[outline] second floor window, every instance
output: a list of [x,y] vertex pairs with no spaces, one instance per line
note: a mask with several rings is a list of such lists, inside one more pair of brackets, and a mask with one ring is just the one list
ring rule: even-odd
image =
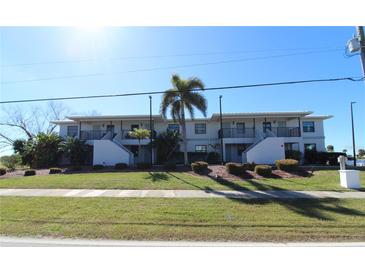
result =
[[205,145],[196,145],[195,148],[195,152],[200,152],[204,153],[207,152],[207,146]]
[[67,136],[70,137],[76,137],[78,134],[78,126],[67,126]]
[[179,132],[179,124],[168,124],[167,131],[174,131]]
[[315,130],[314,122],[312,121],[304,121],[303,124],[303,132],[314,132]]
[[199,123],[195,124],[195,134],[206,134],[206,124],[204,123]]

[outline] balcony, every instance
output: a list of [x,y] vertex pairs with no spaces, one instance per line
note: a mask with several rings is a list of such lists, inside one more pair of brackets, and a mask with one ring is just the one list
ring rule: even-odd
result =
[[[106,134],[109,131],[103,130],[81,130],[80,135],[80,139],[83,140],[99,140],[103,138]],[[128,133],[132,130],[122,130],[119,135],[121,139],[137,139]],[[156,131],[153,131],[153,137],[154,139],[156,135]],[[115,130],[113,138],[114,137],[116,136],[118,132],[116,131]]]
[[298,127],[272,127],[270,131],[277,137],[300,137],[300,128]]
[[[255,136],[254,128],[223,128],[223,138],[254,138]],[[222,134],[220,129],[218,132],[218,138],[221,138]]]

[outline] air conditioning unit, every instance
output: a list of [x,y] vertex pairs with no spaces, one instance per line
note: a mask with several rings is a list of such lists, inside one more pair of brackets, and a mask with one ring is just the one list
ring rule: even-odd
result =
[[354,53],[360,50],[360,43],[358,39],[356,38],[352,38],[354,39],[349,40],[347,44],[349,52],[352,53]]

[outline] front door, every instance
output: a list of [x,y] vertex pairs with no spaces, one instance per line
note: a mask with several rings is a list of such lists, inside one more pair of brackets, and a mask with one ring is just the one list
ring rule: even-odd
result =
[[113,125],[107,125],[106,130],[107,132],[111,132],[113,135],[114,133],[115,126]]
[[271,131],[271,122],[263,122],[263,132],[266,132],[267,130]]

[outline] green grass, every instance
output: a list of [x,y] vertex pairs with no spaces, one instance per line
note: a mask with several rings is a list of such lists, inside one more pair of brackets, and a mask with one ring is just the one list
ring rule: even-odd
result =
[[[293,190],[346,190],[340,187],[338,170],[327,170],[325,171],[315,171],[313,176],[305,178],[275,179],[276,178],[258,180],[254,179],[234,181],[228,180],[221,180],[217,181],[213,178],[194,176],[187,173],[179,172],[107,172],[103,173],[65,174],[50,175],[44,176],[18,177],[4,179],[0,179],[0,188],[63,188],[70,189],[79,188],[102,189],[182,189],[241,190],[270,190],[274,189]],[[365,184],[365,171],[361,171],[361,183],[364,190]]]
[[82,238],[127,239],[140,240],[144,239],[153,240],[174,240],[257,241],[365,241],[365,204],[363,200],[344,199],[276,201],[249,201],[229,199],[190,199],[146,198],[61,198],[0,197],[1,213],[0,234],[18,236],[38,236]]

